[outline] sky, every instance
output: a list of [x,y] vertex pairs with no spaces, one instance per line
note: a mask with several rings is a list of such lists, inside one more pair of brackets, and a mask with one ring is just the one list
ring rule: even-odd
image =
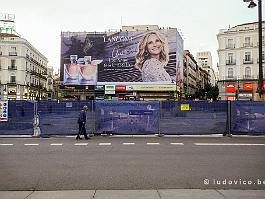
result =
[[[258,12],[257,7],[250,9],[246,7],[249,5],[242,0],[152,0],[55,0],[0,0],[0,12],[3,13],[15,14],[15,19],[16,31],[24,38],[28,41],[44,55],[48,58],[48,65],[53,67],[56,73],[60,67],[60,36],[62,31],[84,31],[91,32],[95,31],[100,32],[107,31],[110,29],[121,29],[121,25],[157,25],[160,27],[170,27],[177,28],[184,40],[184,50],[189,50],[196,58],[196,53],[202,51],[210,51],[212,55],[214,69],[217,70],[218,57],[217,54],[218,44],[216,36],[220,29],[226,29],[240,24],[258,21]],[[263,21],[265,11],[263,1]]]

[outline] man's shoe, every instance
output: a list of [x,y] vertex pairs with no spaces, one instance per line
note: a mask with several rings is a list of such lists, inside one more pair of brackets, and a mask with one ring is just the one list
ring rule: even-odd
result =
[[83,139],[80,137],[76,137],[76,140],[80,139],[81,140]]

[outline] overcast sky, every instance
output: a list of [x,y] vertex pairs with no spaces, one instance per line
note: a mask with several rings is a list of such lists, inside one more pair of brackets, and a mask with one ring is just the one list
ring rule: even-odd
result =
[[[15,14],[16,30],[21,36],[26,39],[43,54],[47,57],[49,61],[48,65],[53,66],[56,71],[59,69],[60,59],[60,35],[61,31],[103,31],[111,29],[121,29],[121,25],[158,25],[161,27],[173,27],[178,29],[184,40],[184,49],[188,49],[195,56],[198,51],[211,51],[213,59],[213,64],[215,67],[218,61],[217,52],[218,45],[216,35],[220,29],[226,29],[230,26],[232,27],[239,24],[257,21],[258,15],[257,7],[252,9],[247,8],[247,4],[242,0],[145,0],[48,0],[0,0],[0,13],[6,13]],[[263,1],[263,21],[265,11]]]

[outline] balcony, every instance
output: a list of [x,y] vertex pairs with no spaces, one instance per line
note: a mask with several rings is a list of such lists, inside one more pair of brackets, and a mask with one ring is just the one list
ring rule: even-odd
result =
[[254,79],[254,76],[252,75],[243,75],[243,80],[247,80]]
[[9,56],[17,56],[17,52],[9,52]]
[[236,65],[236,60],[232,59],[233,60],[226,60],[226,65]]
[[244,43],[243,46],[244,48],[248,48],[253,47],[253,43]]
[[227,44],[226,47],[226,49],[234,49],[235,48],[235,44]]
[[12,85],[16,84],[16,81],[8,81],[7,84],[11,84]]
[[243,64],[253,64],[253,59],[243,59]]
[[237,80],[237,76],[224,76],[224,80]]
[[17,70],[17,66],[8,66],[8,70]]

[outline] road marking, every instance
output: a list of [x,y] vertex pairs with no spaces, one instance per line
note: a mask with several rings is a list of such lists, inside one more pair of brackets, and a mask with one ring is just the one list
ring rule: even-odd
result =
[[185,145],[182,143],[169,143],[172,145]]
[[0,146],[13,146],[13,144],[0,144]]
[[85,146],[89,144],[87,143],[76,143],[73,145],[78,146]]
[[135,145],[135,143],[123,143],[123,145]]
[[112,144],[110,143],[99,143],[98,145],[103,146],[107,146]]
[[160,145],[160,143],[145,143],[148,145]]
[[62,146],[64,144],[60,143],[53,143],[49,145],[53,146]]
[[265,146],[265,144],[257,144],[241,143],[194,143],[195,145],[202,146]]
[[34,143],[32,144],[23,144],[26,146],[38,146],[39,144]]

